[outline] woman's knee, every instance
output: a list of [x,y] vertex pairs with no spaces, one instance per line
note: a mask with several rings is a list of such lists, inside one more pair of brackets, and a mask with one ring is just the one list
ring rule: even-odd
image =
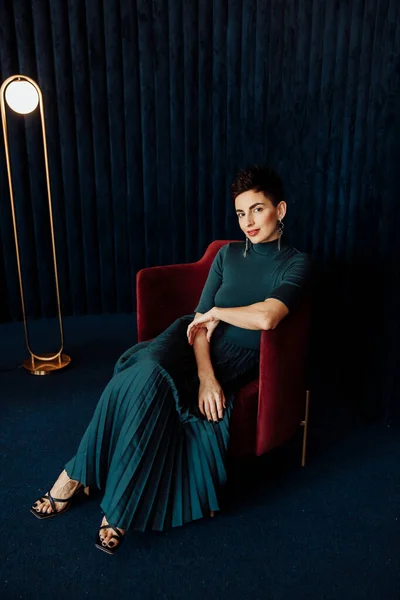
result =
[[118,374],[121,371],[126,368],[127,364],[131,357],[135,355],[138,351],[144,349],[148,344],[148,342],[142,342],[135,345],[128,349],[120,356],[115,365],[114,370],[114,375]]

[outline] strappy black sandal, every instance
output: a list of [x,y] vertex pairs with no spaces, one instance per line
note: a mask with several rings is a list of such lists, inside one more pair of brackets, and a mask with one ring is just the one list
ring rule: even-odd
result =
[[[35,509],[35,505],[31,506],[30,512],[36,517],[41,520],[50,518],[56,516],[60,515],[65,512],[70,508],[73,498],[75,497],[83,490],[86,495],[89,495],[89,487],[85,487],[82,485],[78,487],[74,494],[67,499],[58,499],[53,497],[49,491],[42,497],[35,502],[35,504],[40,501],[49,500],[52,509],[52,513],[43,513],[39,512]],[[62,503],[66,503],[66,506],[60,510],[56,511],[55,502]]]
[[[111,524],[107,524],[100,527],[95,545],[98,549],[103,551],[108,554],[113,555],[118,549],[121,545],[124,539],[125,535],[121,533],[117,527]],[[107,546],[103,546],[100,537],[100,531],[103,529],[108,529],[110,528],[114,530],[117,535],[112,535],[111,539],[115,538],[120,542],[112,547]]]

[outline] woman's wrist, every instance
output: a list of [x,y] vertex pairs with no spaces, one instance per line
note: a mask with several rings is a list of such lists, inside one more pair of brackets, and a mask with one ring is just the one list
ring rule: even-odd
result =
[[211,310],[210,313],[212,317],[218,320],[222,320],[220,318],[220,308],[214,306]]
[[198,377],[200,381],[200,382],[205,381],[211,379],[215,379],[215,377],[214,370],[211,368],[207,369],[198,370]]
[[205,381],[210,381],[210,379],[215,379],[215,376],[214,371],[208,371],[204,373],[202,373],[198,372],[197,375],[199,379],[200,383],[201,383]]

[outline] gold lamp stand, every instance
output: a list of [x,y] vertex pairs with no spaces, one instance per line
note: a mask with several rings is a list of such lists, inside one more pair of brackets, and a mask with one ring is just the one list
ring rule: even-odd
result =
[[[12,216],[20,290],[25,336],[27,348],[30,354],[30,358],[26,359],[23,363],[24,368],[33,375],[46,375],[66,367],[71,361],[70,357],[63,353],[64,339],[60,303],[57,264],[53,220],[48,161],[47,146],[42,92],[36,82],[24,75],[14,75],[5,80],[0,89],[1,114],[3,131]],[[32,112],[39,106],[42,130],[46,179],[51,233],[53,263],[54,267],[60,338],[61,343],[58,352],[38,355],[31,350],[26,316],[23,283],[22,279],[18,236],[9,150],[6,108],[6,103],[11,109],[20,114],[28,114]]]

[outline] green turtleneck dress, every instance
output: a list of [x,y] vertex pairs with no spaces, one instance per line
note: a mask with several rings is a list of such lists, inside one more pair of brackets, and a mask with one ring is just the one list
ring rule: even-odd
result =
[[[220,322],[211,339],[210,354],[215,374],[224,391],[227,403],[223,419],[216,423],[207,421],[197,409],[199,382],[193,347],[187,343],[186,330],[193,318],[194,314],[181,317],[151,342],[136,344],[122,355],[115,366],[114,375],[103,392],[76,454],[65,466],[69,477],[84,484],[105,490],[101,506],[109,523],[122,528],[162,530],[200,518],[219,509],[221,492],[226,481],[226,456],[229,438],[229,422],[237,389],[257,375],[261,332],[247,330]],[[292,311],[301,297],[309,276],[308,256],[288,246],[277,247],[277,241],[250,246],[247,256],[243,256],[244,242],[230,243],[221,248],[214,260],[196,311],[203,313],[215,306],[223,308],[245,306],[271,298],[279,299]]]

